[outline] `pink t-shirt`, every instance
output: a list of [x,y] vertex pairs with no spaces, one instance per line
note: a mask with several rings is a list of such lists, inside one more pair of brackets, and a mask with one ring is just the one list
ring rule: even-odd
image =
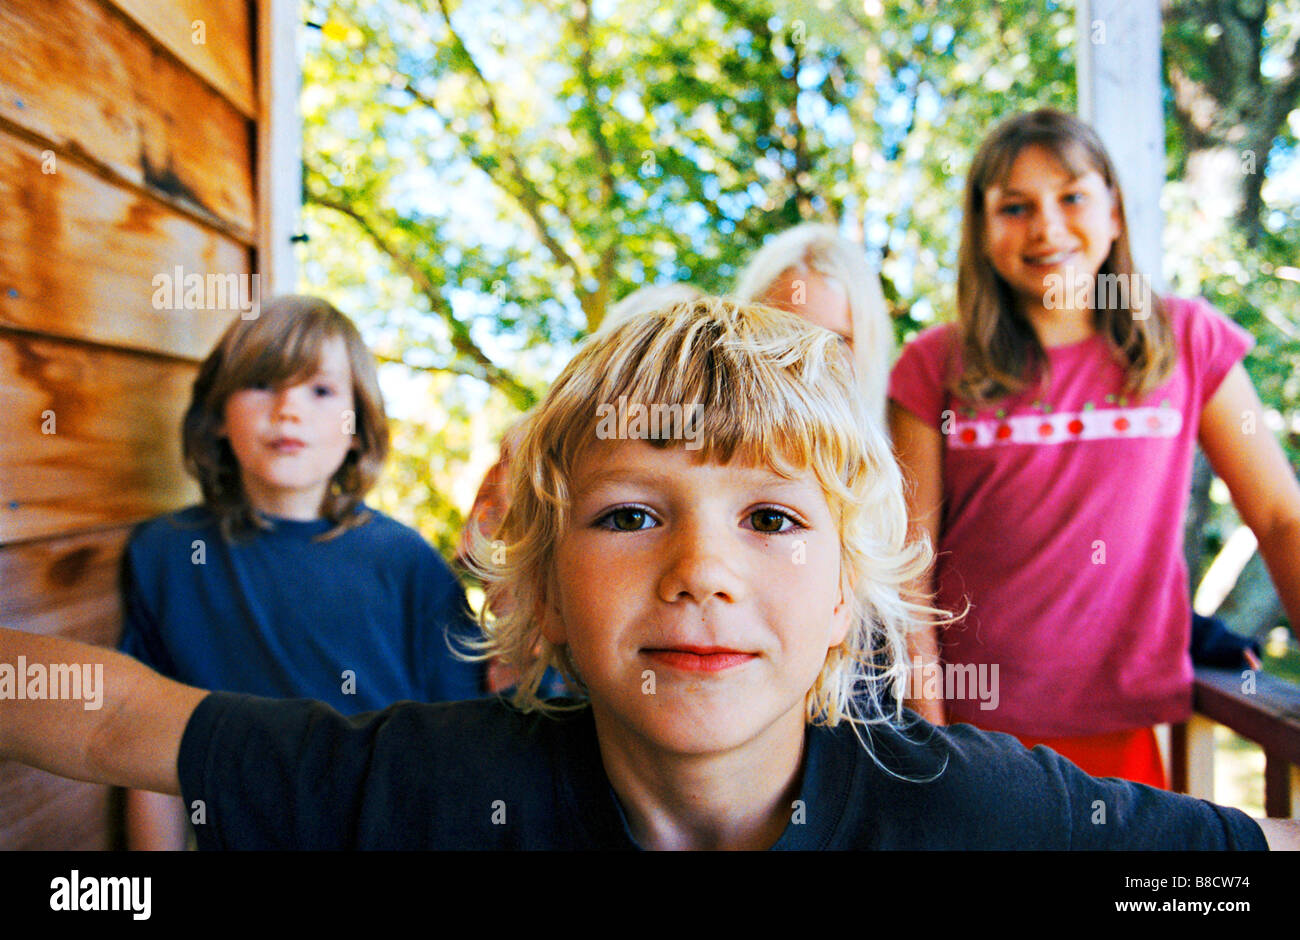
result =
[[904,349],[891,377],[890,398],[943,434],[943,515],[936,567],[939,607],[958,613],[970,601],[969,615],[943,632],[944,663],[985,665],[987,683],[996,664],[997,697],[969,695],[949,700],[950,719],[1027,736],[1088,735],[1185,720],[1191,711],[1190,601],[1182,538],[1192,461],[1202,408],[1254,340],[1201,300],[1167,299],[1166,306],[1180,355],[1170,380],[1138,402],[1122,398],[1123,373],[1101,337],[1047,350],[1052,383],[975,412],[945,389],[950,361],[956,362],[955,331],[949,324],[926,330]]

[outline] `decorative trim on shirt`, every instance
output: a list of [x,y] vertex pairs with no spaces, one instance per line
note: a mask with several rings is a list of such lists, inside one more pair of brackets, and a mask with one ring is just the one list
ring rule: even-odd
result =
[[945,414],[944,430],[952,449],[977,449],[1016,444],[1060,444],[1077,441],[1176,437],[1183,428],[1183,417],[1179,410],[1166,406],[1145,406],[1107,409],[1088,409],[1077,412],[1031,412],[992,419],[958,420],[952,412]]

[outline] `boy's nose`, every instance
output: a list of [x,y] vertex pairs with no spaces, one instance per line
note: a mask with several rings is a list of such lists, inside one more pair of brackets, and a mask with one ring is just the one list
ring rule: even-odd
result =
[[300,416],[301,408],[299,398],[295,388],[284,388],[277,392],[274,403],[274,414],[279,419],[292,419],[297,420]]
[[667,546],[667,564],[658,584],[659,597],[666,602],[691,601],[702,605],[711,598],[731,603],[739,601],[744,595],[744,582],[727,550],[729,542],[728,534],[695,522],[689,522],[680,526],[676,535]]

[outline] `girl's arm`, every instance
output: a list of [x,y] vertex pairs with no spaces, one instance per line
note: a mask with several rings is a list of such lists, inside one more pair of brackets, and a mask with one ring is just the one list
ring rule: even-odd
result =
[[[179,795],[177,763],[181,738],[192,712],[208,693],[163,678],[124,654],[74,641],[0,628],[0,669],[16,678],[21,665],[29,676],[54,674],[54,667],[78,667],[84,679],[79,698],[17,698],[5,682],[6,694],[0,698],[0,759],[10,759],[66,777]],[[51,683],[44,684],[47,696],[54,690]]]
[[[939,431],[926,424],[910,412],[891,401],[889,405],[889,422],[895,452],[904,476],[911,538],[928,537],[931,547],[937,549],[941,525],[943,454],[942,437]],[[939,664],[938,626],[929,623],[909,637],[909,657],[914,664],[919,659],[921,667]],[[943,700],[910,699],[905,704],[933,724],[947,723]],[[933,564],[926,574],[909,586],[907,599],[924,604],[930,604],[934,596]],[[924,689],[921,673],[914,673],[911,689]]]
[[1282,450],[1263,422],[1263,407],[1242,364],[1236,363],[1203,410],[1199,430],[1200,443],[1217,475],[1225,481],[1238,512],[1256,536],[1263,557],[1292,625],[1300,624],[1300,486]]

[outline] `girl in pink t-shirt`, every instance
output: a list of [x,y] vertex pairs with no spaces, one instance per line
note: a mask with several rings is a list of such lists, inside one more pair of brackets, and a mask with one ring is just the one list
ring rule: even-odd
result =
[[1193,453],[1198,440],[1254,534],[1291,619],[1300,620],[1300,488],[1281,450],[1262,422],[1262,407],[1241,362],[1252,343],[1248,335],[1200,300],[1155,297],[1132,265],[1118,177],[1094,130],[1069,115],[1045,109],[1014,117],[996,128],[975,156],[966,187],[956,323],[926,330],[905,348],[890,380],[890,423],[899,458],[912,482],[912,522],[938,549],[931,586],[938,606],[966,616],[916,640],[911,705],[932,721],[963,721],[1015,734],[1028,744],[1047,743],[1090,773],[1165,783],[1152,726],[1187,719],[1191,708],[1190,605],[1181,538]]

